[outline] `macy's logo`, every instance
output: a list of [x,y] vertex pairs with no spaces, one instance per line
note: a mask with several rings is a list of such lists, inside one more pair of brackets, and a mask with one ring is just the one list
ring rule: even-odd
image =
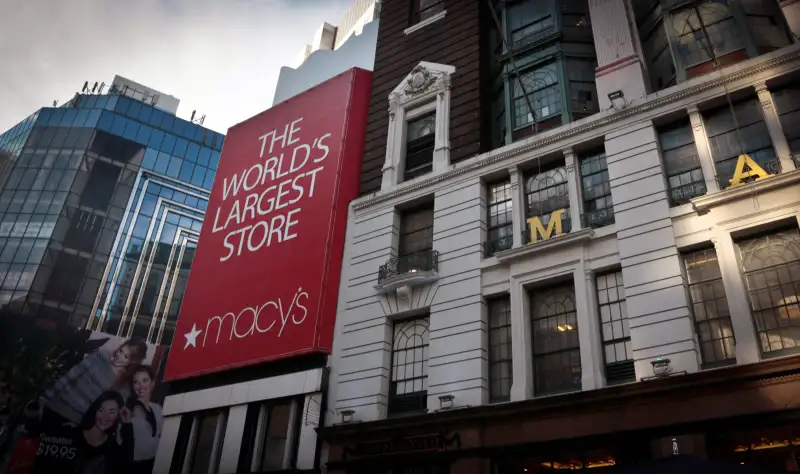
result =
[[[259,306],[252,306],[241,309],[238,313],[228,312],[221,316],[214,316],[208,319],[204,329],[199,329],[194,322],[192,330],[184,335],[186,339],[184,351],[190,346],[197,347],[198,335],[203,334],[201,347],[205,347],[210,334],[216,330],[216,335],[211,338],[211,343],[218,344],[221,336],[227,334],[227,340],[240,339],[250,336],[256,333],[264,333],[270,331],[279,324],[278,337],[282,335],[286,326],[290,321],[295,325],[301,325],[305,320],[309,311],[302,303],[307,301],[310,296],[299,287],[287,309],[280,298],[268,301]],[[267,314],[270,306],[277,312],[270,317]],[[224,333],[223,328],[230,323],[229,333]],[[263,322],[262,318],[268,320]]]

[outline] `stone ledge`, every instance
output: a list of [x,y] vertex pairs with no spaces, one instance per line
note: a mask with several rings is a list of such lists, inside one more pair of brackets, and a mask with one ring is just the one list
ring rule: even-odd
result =
[[773,176],[751,183],[727,189],[692,199],[691,202],[694,211],[700,214],[707,212],[711,209],[729,202],[750,197],[754,194],[766,192],[800,183],[800,169],[796,169],[791,171]]
[[439,279],[439,275],[437,271],[432,270],[430,271],[414,271],[401,274],[390,277],[375,285],[375,290],[380,294],[391,293],[399,290],[404,287],[408,288],[412,288],[416,286],[433,283]]
[[536,253],[549,251],[557,247],[563,247],[582,242],[591,239],[594,234],[594,230],[590,228],[580,229],[580,230],[539,242],[525,245],[496,253],[495,256],[499,262],[505,262]]

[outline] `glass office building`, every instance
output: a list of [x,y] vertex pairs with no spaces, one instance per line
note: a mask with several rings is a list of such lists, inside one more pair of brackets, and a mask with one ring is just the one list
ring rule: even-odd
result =
[[40,327],[95,330],[125,337],[138,337],[155,344],[169,345],[224,139],[222,135],[111,89],[107,95],[80,94],[60,108],[43,108],[0,136],[0,178],[3,186],[0,195],[0,304],[5,311],[32,317]]

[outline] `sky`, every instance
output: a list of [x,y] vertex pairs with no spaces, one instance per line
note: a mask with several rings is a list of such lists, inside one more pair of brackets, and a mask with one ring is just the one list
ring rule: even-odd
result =
[[55,99],[61,104],[81,89],[85,81],[110,83],[117,74],[181,100],[177,116],[188,119],[193,110],[206,115],[205,126],[223,134],[232,126],[270,107],[281,66],[290,65],[304,45],[312,42],[315,31],[323,21],[337,25],[354,0],[0,0],[0,134],[41,107],[50,106]]

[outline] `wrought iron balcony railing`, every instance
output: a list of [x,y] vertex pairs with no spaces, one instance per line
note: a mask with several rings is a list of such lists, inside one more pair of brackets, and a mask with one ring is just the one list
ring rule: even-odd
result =
[[510,249],[513,247],[513,235],[508,235],[484,242],[484,257],[490,257],[496,253],[502,251]]
[[672,188],[669,191],[670,200],[672,205],[675,206],[688,203],[694,197],[705,195],[707,191],[707,188],[705,182],[699,181]]
[[582,214],[582,219],[584,227],[598,228],[613,224],[615,222],[614,211],[610,206],[609,208],[600,209]]
[[[773,159],[765,162],[757,163],[762,167],[764,171],[770,175],[777,175],[781,173],[781,165],[779,159]],[[731,169],[730,174],[726,173],[723,174],[718,172],[716,176],[720,190],[728,189],[731,186],[733,177],[733,169]],[[744,185],[754,181],[754,178],[749,178],[744,181]]]
[[391,259],[379,267],[378,283],[390,278],[399,275],[418,272],[429,271],[438,271],[438,266],[439,252],[435,250],[426,250]]

